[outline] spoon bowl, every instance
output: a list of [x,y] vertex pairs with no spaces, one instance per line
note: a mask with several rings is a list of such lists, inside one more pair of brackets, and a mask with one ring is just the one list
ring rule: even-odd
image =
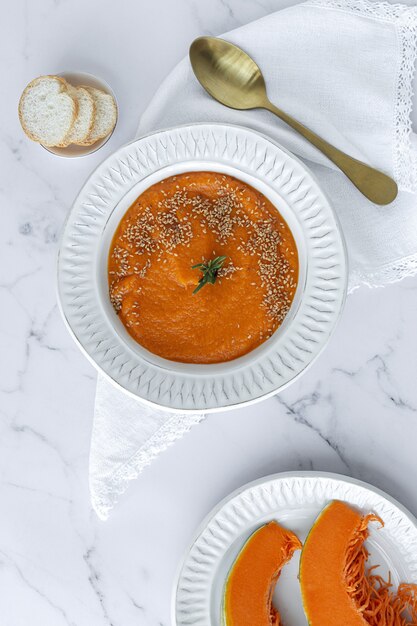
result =
[[240,110],[258,108],[267,102],[266,88],[265,81],[260,69],[253,59],[237,46],[223,40],[212,37],[199,37],[192,44],[190,48],[190,58],[193,70],[197,78],[211,96],[227,107]]

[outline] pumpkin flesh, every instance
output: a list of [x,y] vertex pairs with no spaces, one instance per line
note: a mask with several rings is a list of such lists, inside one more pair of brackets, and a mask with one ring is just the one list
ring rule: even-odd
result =
[[391,579],[385,580],[374,572],[375,568],[365,568],[369,554],[364,544],[369,534],[368,527],[369,522],[376,521],[383,527],[383,521],[376,515],[363,516],[343,502],[333,501],[321,513],[312,528],[305,542],[300,561],[300,578],[302,598],[305,612],[310,626],[414,626],[417,622],[417,586],[412,584],[401,584],[395,593],[391,588]]
[[305,542],[300,561],[300,576],[303,604],[310,626],[366,626],[366,622],[356,608],[354,602],[347,592],[344,574],[345,557],[350,541],[361,522],[361,515],[349,507],[345,507],[341,502],[333,502],[322,512],[312,528]]
[[273,521],[259,528],[248,540],[239,554],[232,567],[226,582],[224,596],[224,621],[226,626],[281,626],[279,612],[272,606],[272,597],[276,582],[284,565],[290,560],[295,550],[299,549],[303,546],[295,534]]

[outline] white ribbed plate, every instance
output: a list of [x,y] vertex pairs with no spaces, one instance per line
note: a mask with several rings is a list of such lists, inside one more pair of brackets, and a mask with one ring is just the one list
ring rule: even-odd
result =
[[[311,472],[282,473],[261,479],[242,488],[222,501],[203,523],[181,566],[174,590],[173,603],[173,623],[177,626],[220,626],[222,593],[227,573],[245,541],[256,528],[270,520],[275,519],[295,532],[303,542],[314,520],[325,505],[331,500],[339,499],[359,508],[363,513],[374,512],[384,520],[386,526],[380,530],[375,523],[370,525],[371,533],[367,542],[373,563],[381,564],[381,573],[385,575],[391,570],[394,586],[402,581],[417,583],[417,530],[415,518],[390,496],[367,484],[340,475]],[[285,567],[277,584],[274,601],[280,611],[283,623],[289,626],[307,626],[301,602],[298,578],[299,551]]]
[[[333,211],[313,177],[303,164],[285,150],[259,134],[240,127],[214,124],[199,124],[159,132],[140,139],[121,148],[100,165],[87,182],[73,205],[63,233],[58,264],[58,290],[62,313],[76,340],[98,369],[130,393],[148,402],[176,411],[208,412],[258,400],[274,393],[288,384],[310,365],[327,343],[339,317],[345,299],[347,272],[343,240]],[[208,170],[226,173],[241,179],[264,193],[279,210],[293,232],[299,253],[300,275],[293,304],[283,324],[270,339],[249,354],[227,363],[211,365],[192,365],[172,362],[153,355],[134,341],[124,328],[110,304],[107,282],[107,257],[112,236],[122,216],[137,196],[149,186],[168,176],[192,170]]]

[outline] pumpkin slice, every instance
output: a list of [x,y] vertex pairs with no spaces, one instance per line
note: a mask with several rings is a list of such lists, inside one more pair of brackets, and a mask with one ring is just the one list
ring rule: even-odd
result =
[[294,533],[282,527],[277,522],[273,521],[256,530],[248,540],[239,554],[230,571],[225,586],[223,606],[225,626],[280,626],[281,622],[279,614],[272,604],[272,597],[275,585],[283,567],[291,558],[295,550],[301,549],[302,544]]
[[364,544],[369,534],[368,524],[375,520],[383,527],[383,521],[376,515],[363,516],[343,502],[333,501],[325,508],[315,522],[305,542],[300,561],[300,581],[304,609],[310,626],[412,626],[417,623],[417,585],[409,584],[401,584],[395,593],[391,588],[390,577],[387,582],[380,576],[374,573],[375,567],[365,568],[369,554]]

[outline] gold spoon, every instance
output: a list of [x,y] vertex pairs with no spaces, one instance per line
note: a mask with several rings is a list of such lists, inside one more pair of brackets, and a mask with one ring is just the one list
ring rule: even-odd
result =
[[200,83],[211,96],[221,103],[231,108],[243,110],[257,108],[264,108],[272,112],[299,133],[329,158],[369,200],[380,205],[386,205],[396,198],[398,191],[397,185],[394,180],[385,174],[351,157],[333,146],[286,113],[272,104],[267,97],[265,82],[260,69],[251,57],[238,47],[222,39],[211,37],[199,37],[192,43],[189,54],[193,70]]

